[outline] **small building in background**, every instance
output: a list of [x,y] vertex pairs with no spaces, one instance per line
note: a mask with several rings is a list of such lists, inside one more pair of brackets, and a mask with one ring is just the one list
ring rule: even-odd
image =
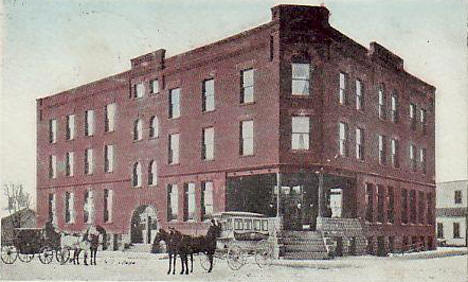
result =
[[445,244],[451,246],[467,246],[468,205],[467,197],[468,187],[468,180],[461,180],[457,181],[442,182],[437,184],[436,218],[437,224],[437,237],[440,244]]
[[26,208],[17,212],[5,217],[1,218],[1,244],[4,245],[4,243],[13,240],[14,236],[14,231],[13,233],[14,228],[36,228],[36,211]]

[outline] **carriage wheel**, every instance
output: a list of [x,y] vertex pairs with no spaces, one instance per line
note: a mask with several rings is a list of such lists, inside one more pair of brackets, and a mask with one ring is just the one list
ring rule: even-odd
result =
[[12,246],[2,246],[1,249],[1,260],[6,264],[11,264],[15,262],[18,256],[18,253],[16,247]]
[[[204,270],[208,271],[210,267],[210,264],[208,255],[204,253],[202,253],[198,255],[198,258],[201,266]],[[215,256],[214,254],[213,259],[213,267],[215,264],[215,260],[216,262]]]
[[242,250],[239,246],[235,245],[231,245],[233,246],[230,246],[227,254],[227,262],[229,267],[233,270],[237,270],[241,268],[245,263],[245,258],[244,254]]
[[272,249],[269,244],[265,244],[255,251],[255,261],[257,265],[261,268],[262,268],[271,264],[272,257],[273,257]]
[[56,258],[57,262],[58,262],[62,265],[68,262],[68,261],[70,257],[70,248],[68,247],[61,247],[56,250]]
[[23,254],[19,253],[18,256],[19,260],[23,262],[27,263],[31,262],[34,257],[34,253],[32,254]]
[[41,263],[45,264],[49,264],[52,262],[54,255],[54,251],[52,248],[48,247],[43,247],[39,255],[39,260],[40,258]]

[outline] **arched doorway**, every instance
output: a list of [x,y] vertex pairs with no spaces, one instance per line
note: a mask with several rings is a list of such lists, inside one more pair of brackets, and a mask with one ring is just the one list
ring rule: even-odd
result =
[[143,205],[134,210],[131,220],[130,232],[131,238],[131,243],[142,244],[150,244],[153,240],[155,235],[158,228],[157,215],[157,210],[153,206],[149,205]]

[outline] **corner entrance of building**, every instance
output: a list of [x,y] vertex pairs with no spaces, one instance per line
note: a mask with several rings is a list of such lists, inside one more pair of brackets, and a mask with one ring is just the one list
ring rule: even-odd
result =
[[131,222],[130,231],[131,243],[142,244],[150,244],[153,240],[156,234],[158,226],[157,217],[157,210],[153,206],[149,205],[145,205],[139,207],[133,212]]

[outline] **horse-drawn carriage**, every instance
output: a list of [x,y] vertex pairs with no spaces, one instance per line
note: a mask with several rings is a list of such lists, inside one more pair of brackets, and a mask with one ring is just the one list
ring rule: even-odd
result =
[[46,229],[47,228],[14,228],[13,239],[2,242],[1,253],[1,260],[7,264],[12,264],[19,258],[20,261],[25,262],[30,262],[37,253],[40,261],[44,264],[48,264],[51,263],[55,255],[57,261],[62,264],[66,263],[70,255],[69,249],[61,246],[60,234]]
[[[270,264],[273,257],[274,237],[274,218],[269,218],[262,214],[247,212],[223,212],[214,216],[215,219],[222,224],[222,230],[221,235],[217,240],[217,248],[215,254],[215,258],[220,259],[227,260],[228,266],[233,270],[239,270],[243,265],[247,264],[249,256],[254,256],[255,262],[260,268]],[[204,269],[208,269],[209,263],[205,255],[201,255],[200,260],[201,265]]]

